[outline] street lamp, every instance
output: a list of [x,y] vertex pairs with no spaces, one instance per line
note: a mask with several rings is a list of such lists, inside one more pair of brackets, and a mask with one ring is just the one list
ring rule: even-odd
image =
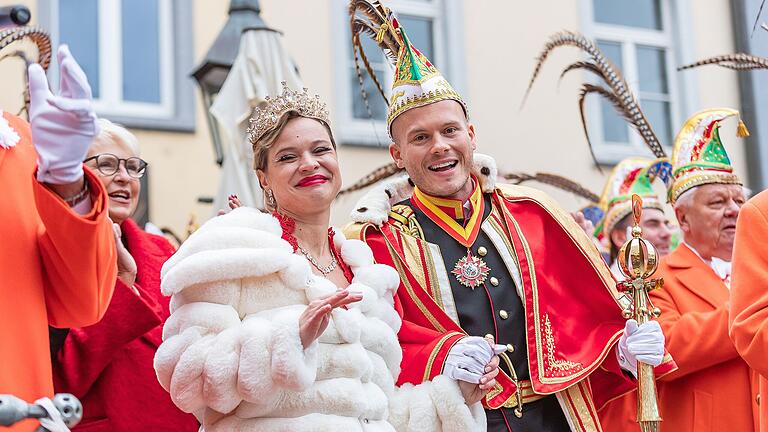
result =
[[222,165],[224,157],[220,133],[217,122],[209,111],[222,87],[237,56],[242,33],[247,30],[254,30],[277,31],[268,27],[260,15],[260,4],[258,0],[231,0],[230,2],[227,21],[201,63],[191,74],[196,80],[201,91],[208,124],[212,136],[217,164]]

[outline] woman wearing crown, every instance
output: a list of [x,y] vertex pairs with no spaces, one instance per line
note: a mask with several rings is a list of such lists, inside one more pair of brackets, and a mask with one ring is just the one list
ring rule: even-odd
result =
[[[190,237],[162,269],[162,291],[171,297],[172,313],[164,328],[164,341],[154,361],[159,380],[182,410],[196,414],[206,431],[401,431],[420,430],[471,431],[486,430],[483,410],[479,403],[467,404],[456,382],[444,376],[417,386],[394,387],[403,356],[396,336],[402,322],[393,305],[393,295],[400,282],[394,269],[374,263],[371,250],[361,241],[345,240],[341,232],[329,226],[330,205],[341,187],[338,159],[325,105],[318,97],[284,88],[284,93],[253,113],[249,134],[254,150],[254,166],[265,193],[265,206],[270,214],[243,207],[209,221]],[[482,390],[494,388],[498,362],[490,345],[485,349],[489,366],[482,374]]]

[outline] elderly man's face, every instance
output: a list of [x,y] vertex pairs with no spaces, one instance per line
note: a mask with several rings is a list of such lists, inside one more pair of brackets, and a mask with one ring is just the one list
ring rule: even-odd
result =
[[731,261],[737,218],[740,208],[745,202],[743,187],[739,185],[706,184],[686,192],[694,194],[682,205],[678,205],[675,211],[685,240],[689,244],[707,260],[714,256],[727,261]]

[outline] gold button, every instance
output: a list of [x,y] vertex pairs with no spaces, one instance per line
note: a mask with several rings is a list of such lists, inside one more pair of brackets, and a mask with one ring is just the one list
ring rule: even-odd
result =
[[510,353],[514,352],[514,346],[511,344],[507,344],[506,347],[507,352],[511,352]]
[[478,248],[478,255],[482,257],[483,257],[487,255],[487,250],[486,248],[481,246],[481,247]]
[[503,310],[500,310],[499,312],[499,316],[504,320],[508,319],[509,315],[507,311]]
[[760,405],[761,399],[761,395],[759,394],[757,395],[756,396],[756,402],[759,406]]
[[498,286],[499,284],[499,280],[495,277],[491,277],[490,280],[491,285],[494,286]]

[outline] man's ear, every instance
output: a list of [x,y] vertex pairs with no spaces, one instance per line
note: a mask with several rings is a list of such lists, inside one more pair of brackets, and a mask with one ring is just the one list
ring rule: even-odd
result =
[[392,142],[389,146],[389,151],[392,158],[398,168],[403,169],[405,168],[400,148],[396,143]]
[[625,243],[627,238],[624,230],[617,229],[613,229],[610,234],[610,239],[612,244],[619,248]]
[[475,129],[473,124],[468,122],[467,125],[467,129],[473,152],[477,148],[475,136]]
[[683,208],[685,206],[679,206],[674,208],[675,215],[678,221],[679,227],[682,232],[685,233],[690,231],[690,224],[688,220],[686,212]]

